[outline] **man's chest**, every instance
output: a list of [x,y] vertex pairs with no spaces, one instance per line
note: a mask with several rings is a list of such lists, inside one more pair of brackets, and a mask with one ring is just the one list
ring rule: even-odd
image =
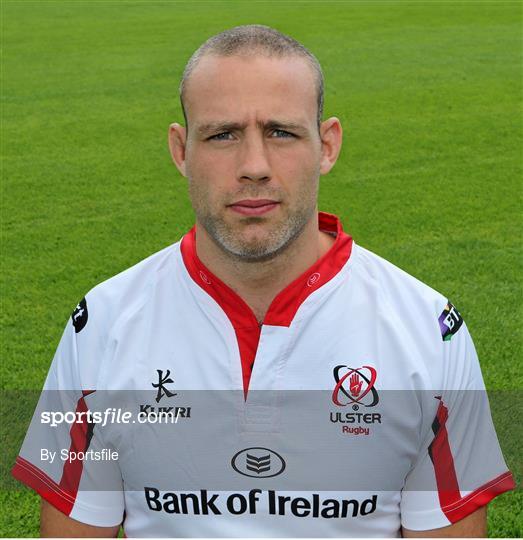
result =
[[[126,396],[123,400],[135,421],[129,426],[111,424],[104,428],[104,440],[119,451],[119,465],[125,489],[128,533],[138,535],[151,530],[151,519],[159,526],[154,533],[216,536],[221,521],[225,535],[271,535],[271,527],[277,536],[396,534],[399,528],[399,499],[405,479],[417,457],[426,414],[417,393],[426,377],[420,361],[426,350],[403,318],[385,309],[365,287],[352,287],[359,293],[350,295],[340,286],[335,294],[323,290],[303,303],[290,325],[238,326],[204,293],[184,290],[158,299],[152,307],[145,306],[111,334],[104,358],[103,387]],[[245,356],[253,368],[246,388],[244,375]]]
[[336,314],[321,310],[318,317],[300,317],[289,327],[261,327],[248,393],[243,391],[240,352],[237,335],[233,328],[203,316],[197,323],[181,318],[169,321],[160,318],[145,331],[141,325],[115,348],[112,366],[117,368],[112,390],[125,395],[125,408],[133,414],[132,425],[110,425],[105,428],[104,439],[118,450],[120,467],[126,489],[142,493],[146,486],[162,492],[172,491],[243,492],[261,488],[268,503],[278,501],[278,494],[289,491],[322,492],[353,490],[377,495],[381,491],[400,491],[418,450],[421,418],[420,403],[412,389],[415,378],[410,372],[416,362],[411,349],[390,330],[390,323],[370,315]]

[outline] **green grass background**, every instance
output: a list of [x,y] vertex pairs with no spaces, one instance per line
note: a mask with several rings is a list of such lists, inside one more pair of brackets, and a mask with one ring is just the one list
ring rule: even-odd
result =
[[[185,185],[169,158],[166,135],[168,123],[181,119],[176,86],[189,54],[210,35],[237,24],[256,23],[268,24],[299,39],[316,54],[324,68],[326,80],[326,114],[339,116],[345,129],[344,148],[335,170],[321,181],[320,208],[338,214],[357,242],[385,257],[448,296],[464,315],[477,347],[488,389],[499,391],[492,407],[508,462],[521,484],[521,396],[523,387],[521,339],[522,63],[521,2],[355,2],[337,1],[225,2],[1,1],[2,28],[1,193],[1,430],[3,448],[0,534],[4,536],[34,536],[38,534],[38,497],[6,476],[31,415],[35,393],[14,392],[40,389],[69,313],[92,286],[180,238],[193,222]],[[523,536],[521,490],[498,497],[489,507],[489,536]]]

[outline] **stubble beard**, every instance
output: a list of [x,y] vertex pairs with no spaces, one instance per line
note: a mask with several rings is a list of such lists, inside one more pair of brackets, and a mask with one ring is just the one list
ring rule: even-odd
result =
[[[300,235],[315,213],[316,207],[316,199],[309,194],[300,193],[297,200],[309,202],[309,204],[298,204],[295,209],[290,210],[281,222],[275,224],[261,237],[250,240],[245,240],[238,227],[233,227],[220,215],[214,214],[202,205],[194,203],[202,200],[197,193],[192,193],[193,205],[197,219],[218,248],[227,256],[238,262],[252,263],[269,261],[284,253]],[[242,228],[258,224],[262,225],[267,219],[263,217],[250,217],[242,219]],[[263,198],[257,194],[249,194],[254,198]]]

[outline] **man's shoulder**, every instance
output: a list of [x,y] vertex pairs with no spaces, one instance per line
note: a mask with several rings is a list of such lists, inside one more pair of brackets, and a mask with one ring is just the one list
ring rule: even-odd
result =
[[435,314],[439,314],[448,302],[448,298],[433,288],[389,261],[369,250],[359,245],[355,247],[357,256],[354,267],[354,272],[358,275],[360,286],[374,291],[384,309],[399,311],[405,316],[409,313],[415,318],[421,315],[432,318]]
[[116,296],[123,293],[138,293],[152,281],[160,275],[172,269],[173,258],[179,250],[180,240],[150,255],[124,270],[93,287],[89,294]]
[[84,300],[92,327],[96,327],[98,331],[104,333],[112,328],[118,319],[128,317],[146,303],[153,289],[160,287],[165,283],[172,282],[176,267],[176,257],[179,252],[180,242],[176,242],[153,254],[121,272],[93,287],[86,295]]

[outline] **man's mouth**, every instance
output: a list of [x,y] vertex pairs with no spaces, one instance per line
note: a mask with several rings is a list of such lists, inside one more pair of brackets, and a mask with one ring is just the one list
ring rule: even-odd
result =
[[278,201],[266,199],[244,199],[246,200],[241,200],[227,206],[234,211],[243,215],[256,216],[264,214],[269,212],[275,208],[280,204]]

